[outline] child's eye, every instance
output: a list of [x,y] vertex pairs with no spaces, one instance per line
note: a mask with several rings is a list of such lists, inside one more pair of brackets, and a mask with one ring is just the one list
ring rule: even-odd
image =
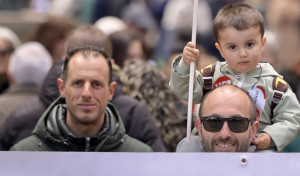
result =
[[235,45],[231,45],[230,44],[229,49],[233,50],[237,47]]
[[253,47],[254,43],[250,42],[251,43],[247,43],[247,47]]

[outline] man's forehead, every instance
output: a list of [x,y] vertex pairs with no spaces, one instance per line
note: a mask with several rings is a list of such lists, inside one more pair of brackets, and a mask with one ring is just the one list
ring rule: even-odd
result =
[[81,51],[80,51],[76,53],[71,57],[69,62],[71,63],[74,62],[81,62],[96,61],[96,63],[98,62],[100,64],[104,67],[108,67],[108,64],[105,57],[102,54],[95,51],[89,52],[88,53]]
[[219,113],[222,115],[227,114],[231,116],[232,115],[248,115],[250,111],[249,108],[250,108],[250,104],[249,99],[246,94],[246,93],[233,86],[221,86],[224,88],[218,88],[210,93],[206,98],[203,103],[202,112],[203,115],[210,115],[210,113]]
[[96,56],[89,55],[91,56],[86,57],[79,53],[75,53],[71,58],[69,62],[69,72],[73,72],[76,73],[82,71],[88,72],[95,71],[101,72],[102,75],[104,73],[102,72],[107,72],[107,77],[109,73],[109,67],[107,62],[103,55],[100,54]]
[[71,57],[82,56],[86,58],[104,58],[105,60],[105,56],[101,53],[97,51],[93,50],[81,50],[79,51],[75,53],[73,53],[75,54]]

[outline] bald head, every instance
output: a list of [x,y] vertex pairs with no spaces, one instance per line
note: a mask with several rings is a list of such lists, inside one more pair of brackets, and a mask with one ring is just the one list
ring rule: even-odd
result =
[[201,105],[199,111],[199,117],[204,116],[215,114],[218,114],[224,116],[240,115],[246,117],[253,118],[251,119],[256,120],[256,109],[254,103],[252,99],[248,94],[248,93],[241,89],[235,86],[231,85],[225,85],[214,89],[208,93],[206,95],[202,100]]
[[[256,109],[254,104],[251,98],[248,93],[237,87],[230,85],[225,85],[214,89],[210,92],[203,98],[201,106],[199,113],[201,118],[197,119],[195,125],[200,136],[204,152],[244,152],[248,151],[249,145],[254,139],[258,129],[259,124],[256,120]],[[253,121],[249,121],[246,124],[245,121],[234,120],[232,119],[242,118],[253,119]],[[237,129],[243,129],[242,131],[238,131]]]

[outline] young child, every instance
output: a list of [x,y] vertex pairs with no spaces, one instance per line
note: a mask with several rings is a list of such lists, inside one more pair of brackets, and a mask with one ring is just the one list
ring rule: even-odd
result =
[[[279,152],[292,141],[300,132],[300,105],[295,95],[289,87],[287,83],[281,79],[280,76],[269,63],[259,63],[266,40],[264,36],[264,20],[260,12],[248,5],[243,3],[237,4],[229,4],[223,7],[218,13],[213,22],[213,31],[216,42],[215,46],[226,61],[224,62],[216,62],[211,81],[213,82],[209,84],[209,77],[204,75],[205,70],[212,68],[212,65],[200,71],[196,70],[195,75],[193,99],[193,103],[200,103],[203,96],[203,91],[207,91],[207,87],[212,88],[227,84],[233,84],[249,92],[255,103],[260,116],[259,121],[260,126],[256,138],[253,142],[256,146],[257,150],[261,150],[273,148]],[[189,83],[189,66],[191,62],[195,62],[200,53],[190,41],[184,48],[182,57],[181,54],[175,58],[172,65],[172,73],[170,82],[170,86],[176,94],[186,100],[188,99]],[[280,84],[288,89],[278,93],[273,87],[273,79],[276,86]],[[272,104],[274,92],[283,96],[275,100],[280,102],[274,107]],[[277,76],[280,78],[275,80]]]

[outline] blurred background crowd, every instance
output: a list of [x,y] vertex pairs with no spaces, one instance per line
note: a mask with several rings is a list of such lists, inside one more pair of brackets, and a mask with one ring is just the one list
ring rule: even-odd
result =
[[[66,40],[73,29],[81,25],[90,24],[99,29],[109,37],[112,46],[111,57],[115,60],[114,73],[118,82],[122,85],[122,93],[146,105],[158,130],[164,146],[155,151],[175,151],[176,145],[186,134],[186,123],[187,105],[170,91],[168,84],[171,70],[171,63],[175,56],[181,53],[186,43],[191,40],[193,11],[193,0],[0,0],[0,142],[6,136],[15,136],[22,131],[18,128],[9,134],[10,127],[8,119],[16,114],[22,104],[30,98],[41,99],[51,97],[40,110],[45,108],[59,94],[50,92],[47,96],[44,91],[49,91],[42,86],[48,72],[53,64],[64,57]],[[270,62],[289,84],[300,101],[300,0],[244,0],[256,8],[264,15],[267,40],[263,55],[263,62]],[[219,9],[226,4],[238,2],[243,0],[199,0],[197,35],[197,47],[201,52],[195,68],[200,69],[219,60],[223,60],[214,45],[214,40],[211,28],[212,22]],[[16,142],[10,137],[10,144],[3,148],[7,149]]]

